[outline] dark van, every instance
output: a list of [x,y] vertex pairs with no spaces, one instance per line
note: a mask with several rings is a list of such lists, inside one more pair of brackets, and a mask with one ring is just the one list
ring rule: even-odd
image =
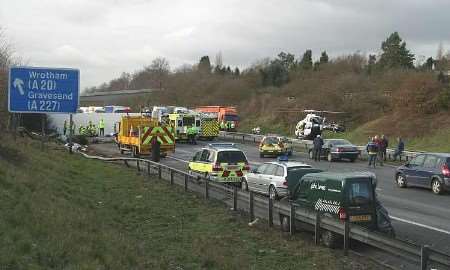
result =
[[[310,173],[303,176],[295,187],[290,193],[290,201],[297,206],[312,210],[321,212],[326,216],[342,220],[348,220],[353,223],[363,226],[371,230],[375,230],[384,232],[395,235],[387,212],[381,205],[377,199],[375,194],[376,182],[376,178],[374,174],[369,172],[355,172],[347,173],[325,172]],[[329,247],[335,247],[341,240],[338,234],[328,231],[322,231],[322,240],[325,245]],[[289,218],[280,214],[280,223],[283,230],[288,230],[289,226]]]

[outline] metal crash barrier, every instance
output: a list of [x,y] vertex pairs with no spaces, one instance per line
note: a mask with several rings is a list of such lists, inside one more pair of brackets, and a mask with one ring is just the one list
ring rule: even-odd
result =
[[236,187],[211,181],[203,177],[192,175],[187,172],[145,159],[120,157],[116,158],[108,158],[93,156],[80,152],[85,158],[100,160],[108,162],[121,162],[130,167],[135,166],[138,171],[147,175],[148,179],[153,175],[160,179],[167,180],[170,185],[178,185],[183,187],[185,192],[194,192],[200,194],[206,199],[213,199],[222,201],[234,211],[242,211],[249,214],[250,222],[254,222],[257,217],[267,220],[268,226],[273,226],[279,214],[289,217],[290,221],[290,233],[295,234],[295,223],[300,222],[314,226],[315,243],[319,244],[321,231],[326,230],[337,233],[344,238],[344,251],[346,255],[350,247],[350,239],[356,240],[390,254],[394,254],[399,257],[410,262],[420,265],[420,269],[427,269],[431,267],[441,267],[450,268],[450,256],[426,246],[420,246],[384,235],[376,232],[369,231],[362,227],[346,222],[339,221],[322,215],[317,212],[301,208],[295,205],[272,200],[267,197],[257,196],[252,192],[245,192]]

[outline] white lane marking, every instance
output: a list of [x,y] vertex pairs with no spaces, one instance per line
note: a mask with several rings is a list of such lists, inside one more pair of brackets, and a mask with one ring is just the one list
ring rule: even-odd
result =
[[185,163],[189,163],[189,161],[182,159],[171,156],[167,156],[167,158],[169,158]]
[[450,235],[450,231],[448,231],[438,228],[427,225],[412,221],[408,220],[393,216],[390,216],[390,218],[401,222],[407,223],[421,227],[432,230],[440,232],[446,234]]

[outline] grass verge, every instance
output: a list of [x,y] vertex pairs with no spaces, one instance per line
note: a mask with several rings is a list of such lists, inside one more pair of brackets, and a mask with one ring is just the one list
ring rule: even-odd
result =
[[244,218],[232,214],[220,203],[201,199],[191,193],[184,193],[181,189],[170,187],[167,183],[146,178],[123,166],[84,159],[77,155],[70,155],[55,145],[49,145],[42,153],[39,149],[39,143],[20,139],[16,143],[4,136],[0,148],[0,269],[7,269],[376,269],[376,266],[341,256],[342,252],[314,246],[310,240],[305,240],[299,235],[292,237],[282,234],[277,230],[260,226],[249,228]]

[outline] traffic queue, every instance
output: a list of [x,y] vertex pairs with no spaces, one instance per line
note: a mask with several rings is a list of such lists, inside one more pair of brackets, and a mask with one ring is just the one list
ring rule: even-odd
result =
[[[377,199],[376,190],[377,180],[375,174],[368,172],[332,173],[315,168],[307,164],[295,161],[289,161],[286,149],[277,161],[266,162],[252,169],[244,152],[231,143],[211,143],[194,154],[193,158],[188,164],[189,173],[195,176],[200,176],[209,180],[230,185],[239,185],[243,191],[250,191],[268,196],[271,200],[284,200],[293,202],[300,206],[340,220],[348,220],[353,223],[363,226],[372,231],[378,231],[394,237],[395,233],[386,210]],[[335,247],[341,240],[338,234],[326,230],[322,235],[322,240],[326,246]],[[280,214],[280,223],[283,230],[290,228],[289,217]]]

